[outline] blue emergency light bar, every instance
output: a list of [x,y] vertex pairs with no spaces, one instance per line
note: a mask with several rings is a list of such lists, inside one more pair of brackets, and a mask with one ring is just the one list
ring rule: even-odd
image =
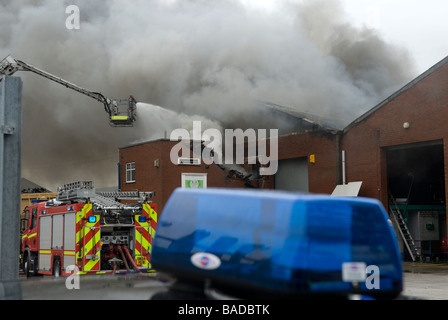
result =
[[245,297],[301,297],[315,294],[346,295],[354,293],[377,297],[383,296],[390,298],[398,296],[403,288],[401,255],[398,248],[397,239],[383,207],[379,201],[371,199],[334,197],[323,195],[307,195],[272,191],[224,189],[176,189],[165,206],[160,218],[152,250],[152,264],[156,270],[172,274],[180,279],[209,282],[218,288],[240,294]]

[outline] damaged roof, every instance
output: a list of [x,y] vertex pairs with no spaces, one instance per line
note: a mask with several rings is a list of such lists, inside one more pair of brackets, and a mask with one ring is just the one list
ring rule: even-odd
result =
[[335,123],[337,122],[332,118],[307,112],[299,111],[292,107],[284,106],[269,102],[263,102],[264,106],[269,108],[272,111],[287,115],[294,118],[299,121],[295,129],[299,129],[300,132],[313,131],[323,131],[336,132],[342,130]]

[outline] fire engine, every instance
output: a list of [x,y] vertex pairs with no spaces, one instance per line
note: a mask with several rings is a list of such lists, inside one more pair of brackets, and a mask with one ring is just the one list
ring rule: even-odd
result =
[[155,194],[151,192],[98,192],[94,189],[92,181],[79,181],[59,187],[55,199],[31,204],[25,208],[25,219],[21,242],[21,267],[27,277],[38,274],[60,276],[67,276],[73,274],[73,270],[77,270],[78,274],[123,273],[132,271],[139,272],[152,272],[150,260],[153,239],[157,225],[157,206],[148,200]]

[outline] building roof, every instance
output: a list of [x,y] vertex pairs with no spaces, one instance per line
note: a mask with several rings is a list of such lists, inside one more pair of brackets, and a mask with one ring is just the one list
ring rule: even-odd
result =
[[448,56],[433,66],[425,72],[413,80],[397,91],[368,111],[356,119],[346,127],[343,131],[346,132],[368,118],[378,110],[399,96],[404,92],[408,90],[440,68],[448,62]]
[[50,193],[52,192],[39,185],[27,179],[23,178],[21,178],[21,193]]
[[172,140],[165,138],[157,138],[159,139],[149,140],[144,140],[131,142],[131,143],[125,146],[117,148],[120,150],[130,148],[141,145],[150,144],[160,142],[169,142]]
[[296,128],[299,132],[314,131],[327,131],[333,132],[340,131],[335,124],[335,122],[332,118],[307,112],[299,111],[292,107],[284,106],[269,102],[262,103],[267,107],[273,111],[288,115],[298,120]]
[[[341,132],[346,132],[368,118],[378,110],[424,79],[440,68],[448,62],[448,56],[414,79],[372,108],[353,121],[344,128],[342,130],[335,125],[335,121],[331,117],[300,111],[292,107],[280,105],[270,102],[261,102],[260,105],[266,108],[270,111],[282,114],[295,119],[295,125],[294,130],[288,130],[288,132],[281,133],[281,135],[286,135],[293,132],[297,132],[322,131],[334,134]],[[170,141],[170,139],[164,138],[152,140],[135,142],[129,145],[119,148],[120,150],[139,145],[164,141]]]

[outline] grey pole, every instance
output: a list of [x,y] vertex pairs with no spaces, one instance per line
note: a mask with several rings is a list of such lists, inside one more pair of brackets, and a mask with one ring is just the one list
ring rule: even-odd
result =
[[22,81],[19,77],[3,76],[0,85],[0,299],[7,300],[13,299],[17,300],[22,298],[19,276],[20,226],[20,198],[22,129]]

